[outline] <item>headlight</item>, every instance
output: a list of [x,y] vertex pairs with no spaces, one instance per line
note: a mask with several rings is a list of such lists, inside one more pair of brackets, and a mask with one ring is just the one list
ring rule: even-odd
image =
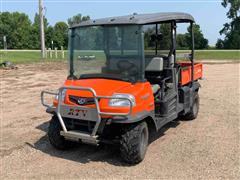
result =
[[132,101],[132,106],[135,106],[136,105],[135,101],[135,97],[133,95],[129,94],[113,94],[114,99],[110,99],[109,104],[109,106],[120,107],[129,107],[130,105],[130,104],[129,100],[121,99],[117,99],[118,97],[122,98],[126,98],[130,99],[131,103]]
[[[64,89],[62,90],[61,101],[64,101],[66,93],[66,89]],[[57,92],[57,95],[55,97],[56,100],[58,100],[59,93],[59,89]]]

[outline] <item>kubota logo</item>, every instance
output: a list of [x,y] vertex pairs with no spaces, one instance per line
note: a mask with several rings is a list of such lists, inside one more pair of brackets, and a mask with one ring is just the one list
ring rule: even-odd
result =
[[86,100],[87,99],[81,98],[78,99],[78,104],[82,105],[85,104]]

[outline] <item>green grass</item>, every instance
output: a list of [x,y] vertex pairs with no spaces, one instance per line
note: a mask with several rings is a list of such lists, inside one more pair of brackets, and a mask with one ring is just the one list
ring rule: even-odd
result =
[[[0,51],[0,63],[4,62],[5,61],[9,61],[15,63],[15,64],[24,63],[42,62],[41,54],[40,51]],[[46,59],[43,60],[47,61],[57,61],[66,60],[67,58],[68,57],[66,51],[65,53],[65,57],[66,58],[62,59],[60,52],[58,54],[58,58],[55,58],[55,54],[53,52],[53,58],[50,59],[49,57]]]
[[[196,50],[195,53],[195,59],[198,60],[239,60],[240,62],[240,50]],[[182,55],[180,54],[189,53],[192,51],[184,50],[177,50],[177,54]]]
[[233,51],[217,51],[211,50],[209,51],[196,51],[195,55],[195,59],[199,60],[203,60],[207,59],[207,60],[211,59],[224,60],[238,60],[239,62],[240,58],[240,52],[239,50]]
[[[21,63],[25,63],[42,62],[40,51],[5,51],[1,50],[0,53],[0,63],[4,61],[10,61],[17,64]],[[212,60],[216,59],[217,60],[239,60],[240,62],[240,51],[238,50],[225,50],[221,51],[209,50],[196,50],[195,53],[195,59],[198,60]],[[58,58],[55,58],[55,53],[52,54],[53,58],[51,60],[48,53],[48,58],[44,61],[60,61],[68,59],[68,54],[66,50],[65,53],[65,57],[63,60],[61,56],[61,52],[58,52]],[[189,52],[190,51],[182,50],[178,50],[177,53],[181,54]],[[103,56],[100,52],[95,54],[100,57]]]

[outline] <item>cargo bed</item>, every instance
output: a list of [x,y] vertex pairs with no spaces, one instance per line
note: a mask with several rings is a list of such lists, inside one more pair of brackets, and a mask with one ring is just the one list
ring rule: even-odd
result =
[[[181,85],[185,85],[189,83],[190,81],[191,83],[191,63],[185,62],[181,62],[179,63],[178,63],[181,67],[180,83]],[[198,80],[198,79],[202,78],[202,64],[200,63],[194,63],[194,80]]]

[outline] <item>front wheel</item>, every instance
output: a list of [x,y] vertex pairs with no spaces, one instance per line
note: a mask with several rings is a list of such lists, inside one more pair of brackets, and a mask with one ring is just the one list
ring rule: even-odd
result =
[[57,116],[53,116],[50,122],[48,132],[48,137],[51,144],[57,149],[64,150],[69,149],[75,146],[77,144],[75,143],[67,140],[62,136],[60,135],[60,131],[62,131],[62,128],[58,119]]
[[125,162],[129,163],[130,164],[136,164],[140,162],[144,159],[146,152],[147,149],[149,136],[147,123],[146,122],[142,122],[137,124],[131,125],[128,127],[125,126],[124,132],[122,135],[120,142],[120,150],[121,156]]

